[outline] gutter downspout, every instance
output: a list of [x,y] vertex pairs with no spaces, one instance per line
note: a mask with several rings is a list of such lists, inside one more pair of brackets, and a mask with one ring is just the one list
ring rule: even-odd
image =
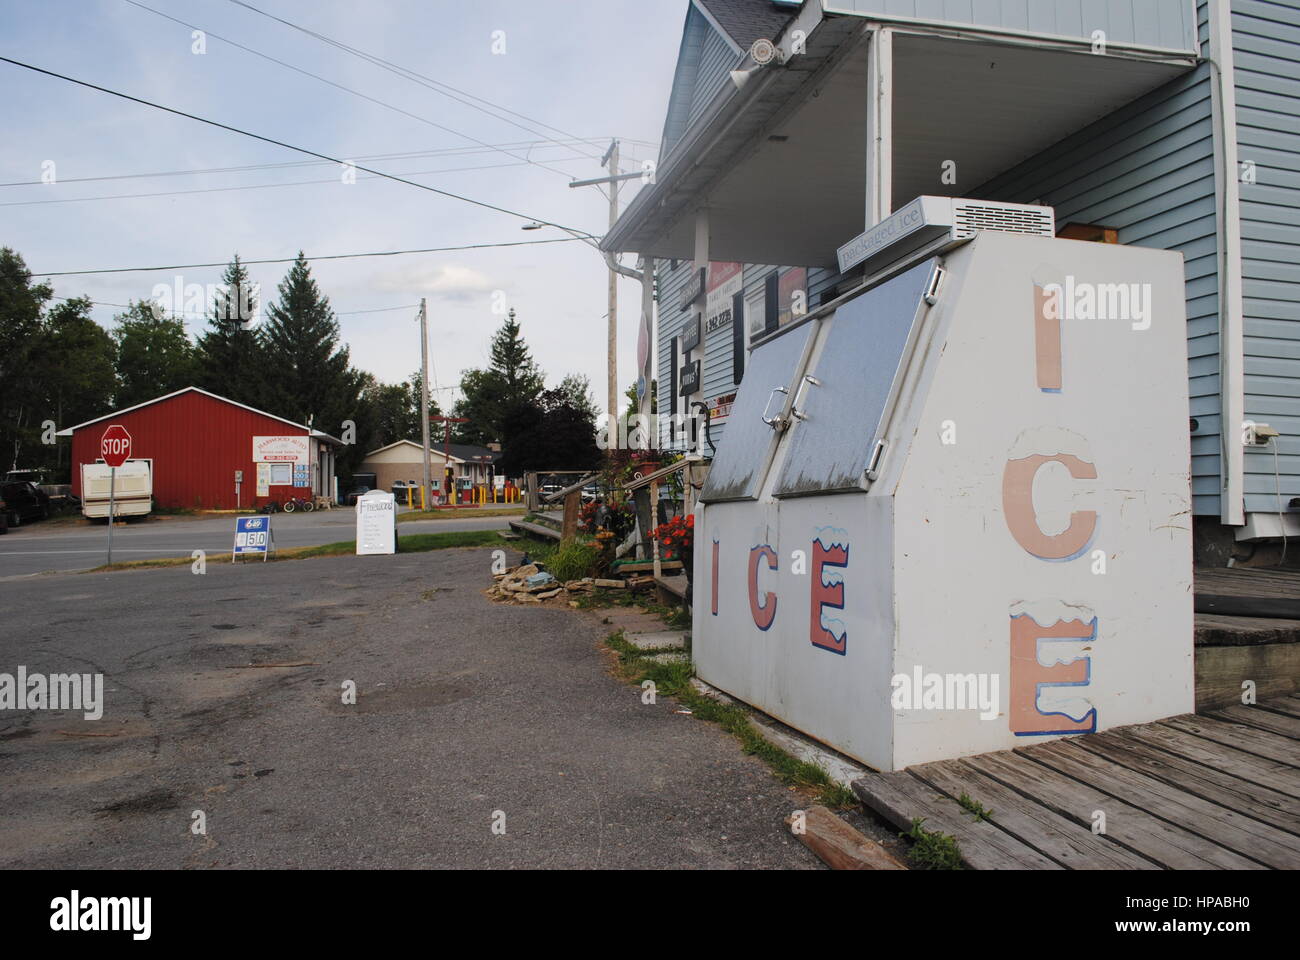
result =
[[1244,494],[1244,448],[1240,431],[1245,420],[1244,385],[1244,317],[1241,218],[1234,61],[1230,0],[1209,0],[1208,30],[1212,76],[1212,100],[1215,123],[1214,128],[1218,243],[1221,259],[1218,272],[1221,427],[1221,523],[1231,526],[1245,525]]

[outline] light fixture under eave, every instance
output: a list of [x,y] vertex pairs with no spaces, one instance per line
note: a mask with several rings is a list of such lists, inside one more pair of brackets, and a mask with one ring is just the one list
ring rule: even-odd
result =
[[730,72],[731,80],[738,90],[743,88],[757,72],[767,66],[784,62],[784,58],[781,51],[771,40],[760,38],[753,43],[750,49],[749,54],[753,62],[752,66]]

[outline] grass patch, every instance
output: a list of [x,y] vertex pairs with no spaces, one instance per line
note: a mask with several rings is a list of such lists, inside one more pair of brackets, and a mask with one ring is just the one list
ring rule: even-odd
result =
[[397,516],[397,523],[437,520],[490,518],[499,517],[520,517],[524,512],[522,507],[507,507],[502,506],[486,508],[450,508],[428,511],[416,511],[401,513]]
[[600,548],[595,544],[571,539],[559,543],[550,553],[549,558],[545,561],[547,570],[560,581],[564,582],[597,576],[601,573],[600,566]]
[[648,659],[656,651],[642,651],[628,641],[620,630],[606,639],[606,644],[619,656],[619,675],[627,682],[639,686],[648,680],[655,682],[656,695],[674,698],[700,719],[718,724],[739,741],[744,752],[762,759],[782,783],[811,791],[818,802],[835,809],[857,807],[857,799],[851,790],[834,781],[824,769],[814,764],[800,760],[765,739],[751,721],[751,710],[739,704],[721,702],[702,694],[691,685],[695,667],[689,662],[658,663]]
[[967,794],[964,791],[958,799],[958,804],[966,811],[972,814],[977,821],[991,822],[993,811],[984,807],[978,802],[974,800]]
[[909,831],[900,833],[900,837],[912,841],[907,857],[916,868],[924,870],[963,870],[959,848],[956,840],[953,836],[934,831],[928,831],[923,826],[924,818],[915,818]]
[[[409,535],[398,538],[398,553],[417,553],[448,549],[500,545],[504,542],[496,531],[452,531],[454,532]],[[356,541],[345,541],[320,546],[279,549],[272,553],[267,562],[276,562],[326,557],[355,555]],[[150,559],[105,565],[83,572],[92,573],[184,566],[190,566],[194,561],[190,556],[182,557]],[[233,562],[229,553],[211,554],[207,559],[208,564],[229,564]],[[263,563],[260,558],[246,557],[240,563]]]

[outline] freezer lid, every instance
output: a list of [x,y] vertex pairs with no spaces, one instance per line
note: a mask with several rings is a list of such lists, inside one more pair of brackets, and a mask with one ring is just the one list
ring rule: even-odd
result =
[[938,261],[931,258],[836,308],[810,379],[802,385],[797,406],[798,415],[787,442],[790,446],[774,491],[777,498],[864,490],[865,478],[908,355]]
[[807,348],[819,324],[814,321],[760,346],[753,353],[734,402],[726,433],[715,455],[701,498],[705,503],[757,499],[781,435],[763,418],[780,414],[788,395],[779,391],[794,392],[805,362]]

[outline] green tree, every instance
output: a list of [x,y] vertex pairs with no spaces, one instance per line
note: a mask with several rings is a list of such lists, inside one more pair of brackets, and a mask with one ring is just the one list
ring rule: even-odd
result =
[[462,399],[456,406],[456,416],[468,418],[469,423],[457,425],[455,435],[458,442],[480,444],[503,440],[506,417],[514,417],[519,409],[536,404],[544,389],[545,380],[522,336],[521,327],[513,308],[492,339],[490,350],[490,366],[485,370],[467,370],[462,373],[461,388]]
[[[499,470],[507,476],[521,476],[525,471],[535,469],[589,469],[597,467],[603,457],[596,440],[597,416],[594,403],[583,404],[583,393],[574,394],[570,383],[555,389],[544,391],[534,403],[519,402],[508,408],[503,419],[503,454]],[[585,378],[576,377],[579,386],[585,385]]]
[[41,316],[43,308],[53,295],[49,284],[33,284],[23,258],[11,248],[3,247],[0,251],[0,464],[7,460],[13,468],[29,446],[39,443],[40,423],[50,415],[39,408],[43,401],[37,391],[38,379],[31,360],[40,343],[42,333]]
[[204,333],[200,335],[196,351],[197,361],[196,385],[224,397],[260,409],[267,405],[266,372],[263,344],[256,321],[261,304],[259,289],[236,254],[222,276],[222,287],[215,298]]
[[115,405],[120,408],[133,406],[194,384],[196,369],[194,350],[181,319],[165,316],[156,303],[142,301],[130,305],[127,311],[115,317],[116,325],[112,335],[116,350],[117,387]]
[[[358,437],[367,452],[403,440],[421,443],[419,375],[417,371],[410,380],[399,384],[386,384],[379,382],[370,374],[365,374],[361,398],[361,418],[358,422]],[[441,414],[437,404],[431,397],[430,414],[435,416]]]
[[[42,335],[32,361],[44,402],[42,419],[51,419],[60,429],[100,416],[111,408],[116,387],[115,361],[116,349],[111,336],[90,317],[92,302],[85,297],[60,303],[49,310],[44,321]],[[38,456],[35,451],[24,454],[25,465],[49,468],[53,482],[66,482],[71,478],[68,443],[40,446]]]
[[[350,350],[339,342],[340,328],[331,306],[314,279],[302,252],[278,288],[278,301],[270,305],[262,330],[266,375],[266,410],[337,437],[346,421],[356,421],[361,414],[361,396],[365,375],[350,367]],[[359,442],[344,450],[340,458],[341,472],[349,474],[364,455]]]

